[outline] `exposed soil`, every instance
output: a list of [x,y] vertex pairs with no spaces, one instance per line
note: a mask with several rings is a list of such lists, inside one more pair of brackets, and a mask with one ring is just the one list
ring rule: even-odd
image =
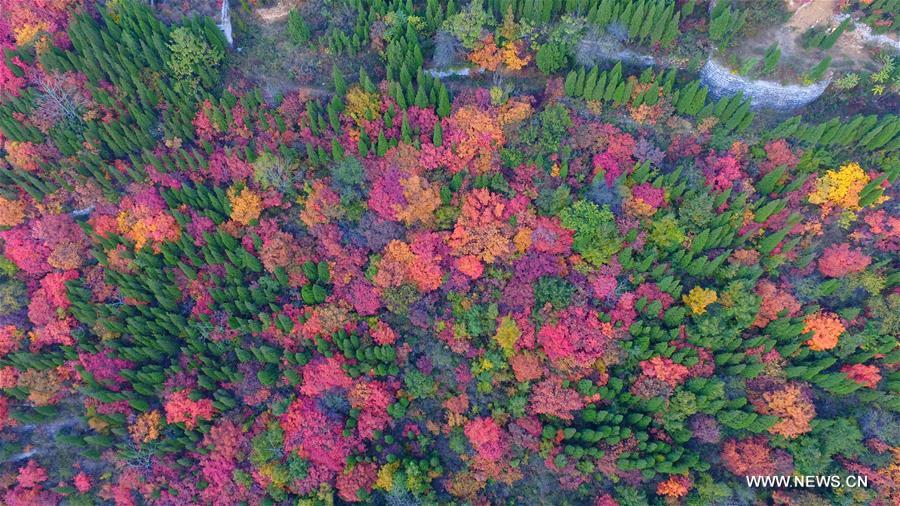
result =
[[802,75],[827,56],[832,56],[831,70],[839,72],[857,72],[862,70],[871,71],[878,67],[873,61],[873,56],[878,53],[862,38],[859,30],[854,31],[851,26],[845,31],[832,48],[827,51],[803,48],[802,35],[812,28],[833,30],[841,23],[836,17],[839,13],[839,0],[812,0],[808,1],[786,0],[784,5],[792,15],[784,25],[774,27],[763,31],[753,38],[742,41],[739,47],[734,48],[731,53],[738,60],[729,62],[734,68],[751,58],[762,58],[767,48],[776,42],[781,51],[780,70],[773,75],[762,78],[785,82],[798,81]]
[[296,2],[292,0],[280,0],[277,4],[271,7],[257,9],[253,12],[265,23],[270,23],[281,20],[286,18],[292,9],[296,6]]
[[[786,27],[793,30],[795,37],[800,38],[803,33],[812,28],[823,27],[830,29],[836,28],[839,23],[835,19],[839,2],[835,0],[813,0],[797,7],[793,15],[786,25]],[[864,42],[856,32],[847,30],[842,35],[830,52],[835,59],[842,58],[858,61],[865,60],[870,57]],[[792,2],[788,1],[789,9]]]
[[787,0],[786,4],[789,11],[794,11],[793,15],[786,25],[788,27],[794,29],[801,34],[810,28],[824,24],[830,24],[838,3],[837,0],[813,0],[804,3],[791,0]]
[[286,32],[286,19],[291,10],[299,7],[297,0],[280,0],[271,7],[255,9],[251,12],[235,9],[232,16],[238,16],[249,26],[236,42],[237,53],[229,70],[229,80],[247,82],[259,87],[266,101],[273,104],[277,97],[299,92],[311,97],[320,97],[330,94],[328,87],[330,80],[330,63],[324,62],[317,47],[310,45],[296,46],[289,41]]

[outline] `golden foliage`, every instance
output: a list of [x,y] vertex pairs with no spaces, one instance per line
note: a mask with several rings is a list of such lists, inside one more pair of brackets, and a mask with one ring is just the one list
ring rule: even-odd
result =
[[137,206],[133,209],[121,211],[117,216],[117,223],[120,233],[135,242],[135,249],[140,250],[149,243],[154,249],[158,248],[160,242],[177,240],[180,236],[180,229],[175,218],[166,213],[155,213],[144,206]]
[[55,398],[62,392],[63,386],[59,375],[54,371],[41,371],[34,369],[28,369],[18,376],[17,386],[22,389],[28,392],[28,399],[34,406],[46,406],[54,403]]
[[836,314],[830,313],[822,312],[809,315],[805,319],[805,324],[804,333],[812,332],[814,336],[805,342],[813,351],[823,351],[831,349],[838,345],[839,337],[846,329]]
[[25,205],[23,201],[19,200],[10,200],[0,196],[0,226],[13,227],[19,224],[24,220],[25,214]]
[[507,316],[504,316],[497,328],[494,338],[507,357],[511,355],[514,351],[516,342],[521,335],[521,332],[513,319]]
[[524,43],[521,41],[507,41],[502,47],[498,47],[492,34],[488,34],[477,44],[475,48],[468,56],[469,60],[485,70],[492,71],[496,71],[501,65],[505,65],[509,70],[519,70],[523,68],[531,61],[532,57],[524,51]]
[[395,461],[395,462],[383,465],[378,472],[376,481],[373,487],[374,488],[386,491],[390,491],[393,487],[393,477],[400,465],[400,461]]
[[653,206],[640,199],[631,198],[624,201],[624,210],[629,216],[633,216],[637,218],[647,218],[651,217],[656,213],[657,209]]
[[375,93],[367,92],[358,86],[353,86],[347,91],[346,98],[347,105],[344,113],[351,118],[359,126],[364,120],[377,117],[379,114],[379,96]]
[[531,245],[532,241],[531,237],[533,232],[531,229],[525,228],[520,228],[516,233],[513,239],[514,244],[518,253],[522,253],[526,252]]
[[809,202],[827,207],[836,206],[851,210],[859,210],[859,194],[863,187],[871,180],[858,163],[853,162],[842,166],[837,171],[828,170],[825,175],[817,180],[815,189],[809,195]]
[[707,306],[717,301],[718,299],[716,292],[711,289],[705,289],[695,285],[688,294],[682,297],[685,304],[689,306],[691,310],[694,314],[705,314]]
[[413,175],[401,181],[404,197],[409,205],[397,210],[397,216],[405,225],[409,226],[417,222],[427,225],[433,222],[433,213],[442,205],[438,186],[417,175]]
[[471,168],[474,173],[479,174],[486,172],[491,168],[491,163],[496,153],[496,149],[505,144],[505,136],[498,122],[488,113],[473,106],[464,106],[455,112],[452,117],[452,123],[463,135],[459,143],[454,144],[453,148],[457,158],[464,164],[472,163]]
[[479,189],[471,192],[466,196],[456,225],[447,243],[457,256],[472,255],[476,256],[489,265],[499,258],[511,253],[511,236],[512,230],[507,221],[502,219],[505,205],[500,197],[484,189]]
[[501,51],[501,60],[504,65],[511,70],[519,70],[523,68],[531,61],[532,57],[523,51],[524,47],[524,43],[521,41],[512,41],[505,43]]
[[498,121],[500,125],[505,126],[519,123],[529,117],[533,114],[533,108],[530,103],[524,101],[511,99],[509,100],[499,108]]
[[689,491],[688,480],[682,477],[676,477],[674,476],[669,478],[669,479],[659,483],[657,487],[657,494],[663,496],[674,498],[679,498],[685,496]]
[[406,283],[414,284],[420,291],[425,292],[437,289],[442,283],[440,267],[436,263],[434,259],[424,255],[416,255],[412,250],[409,244],[398,240],[393,240],[386,245],[383,256],[378,265],[378,270],[372,281],[377,285],[384,288],[391,287],[398,287]]
[[254,192],[244,187],[239,193],[232,187],[228,192],[228,197],[232,207],[231,216],[232,220],[247,226],[252,222],[258,219],[262,211],[262,199]]
[[63,270],[75,269],[81,266],[84,260],[82,256],[81,247],[78,243],[72,242],[68,242],[59,245],[53,250],[47,260],[52,267]]
[[815,416],[815,409],[809,396],[797,384],[787,384],[783,388],[763,394],[764,405],[762,410],[764,414],[777,416],[782,419],[768,430],[772,433],[780,435],[790,439],[794,438],[811,430],[810,423]]
[[484,481],[478,479],[473,473],[466,471],[462,471],[453,475],[448,484],[448,491],[454,496],[462,498],[474,498],[485,485]]
[[133,441],[138,444],[143,443],[147,443],[156,440],[160,435],[160,428],[162,424],[162,416],[158,410],[155,410],[139,415],[135,421],[128,429]]
[[24,46],[34,40],[39,33],[49,31],[49,24],[45,21],[41,21],[36,23],[27,23],[15,29],[15,34],[16,44],[19,46]]

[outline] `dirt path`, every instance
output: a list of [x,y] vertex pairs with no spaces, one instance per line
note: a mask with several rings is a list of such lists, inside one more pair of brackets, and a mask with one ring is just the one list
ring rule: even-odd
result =
[[273,104],[276,96],[283,96],[294,93],[298,93],[301,97],[308,98],[327,98],[333,93],[325,87],[299,84],[289,79],[263,78],[257,82],[261,89],[264,98],[268,103]]
[[267,8],[257,9],[255,13],[263,22],[270,23],[278,21],[285,18],[294,7],[293,2],[282,0],[275,6]]
[[[824,24],[830,24],[835,12],[838,2],[837,0],[812,0],[808,2],[800,5],[796,5],[793,15],[786,26],[796,30],[800,35],[810,28]],[[799,4],[799,2],[791,1],[788,4],[790,10],[792,4]]]

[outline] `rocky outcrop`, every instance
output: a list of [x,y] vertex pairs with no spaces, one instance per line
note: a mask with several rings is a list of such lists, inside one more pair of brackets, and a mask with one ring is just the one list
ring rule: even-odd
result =
[[229,0],[222,0],[222,4],[219,21],[217,25],[223,33],[230,46],[233,45],[233,35],[232,26],[230,18]]

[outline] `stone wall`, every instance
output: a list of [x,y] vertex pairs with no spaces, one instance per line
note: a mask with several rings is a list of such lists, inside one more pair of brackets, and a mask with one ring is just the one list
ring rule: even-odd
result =
[[745,97],[751,98],[751,105],[755,108],[766,108],[780,110],[789,110],[801,107],[817,99],[825,91],[831,79],[820,81],[808,86],[794,85],[786,85],[775,82],[762,80],[751,80],[732,73],[730,69],[710,58],[701,70],[700,75],[701,82],[709,88],[710,95],[716,98],[734,95],[743,90]]

